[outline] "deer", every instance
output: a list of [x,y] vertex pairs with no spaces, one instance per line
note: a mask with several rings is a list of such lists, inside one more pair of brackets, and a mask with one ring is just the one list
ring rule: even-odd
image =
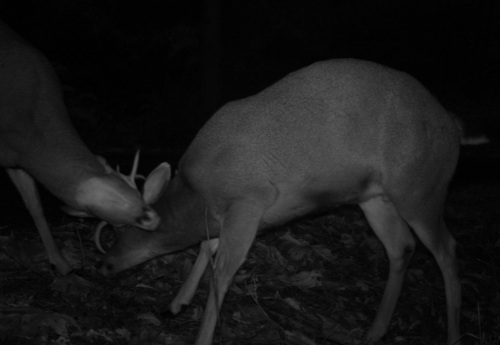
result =
[[145,182],[143,194],[145,202],[152,206],[161,217],[160,227],[148,232],[133,226],[125,226],[119,231],[116,241],[96,267],[105,276],[111,276],[159,256],[183,250],[201,243],[199,255],[189,275],[169,307],[174,314],[191,301],[207,265],[212,266],[210,291],[196,345],[208,345],[212,343],[220,309],[227,291],[236,272],[244,262],[258,232],[278,226],[318,210],[329,210],[340,204],[357,204],[385,248],[389,262],[388,280],[374,321],[367,334],[367,342],[375,342],[386,334],[402,288],[406,271],[416,247],[415,235],[430,251],[438,264],[444,280],[447,309],[447,345],[460,344],[461,285],[457,268],[456,241],[446,226],[443,216],[447,190],[458,160],[461,132],[456,120],[422,84],[408,74],[371,62],[352,59],[337,59],[318,62],[290,74],[258,94],[228,103],[218,110],[199,131],[180,160],[177,173],[171,180],[170,166],[165,161],[151,172]]
[[139,192],[118,172],[112,169],[103,158],[93,154],[80,138],[72,124],[63,100],[62,88],[54,70],[45,56],[18,35],[4,22],[0,20],[0,164],[6,171],[19,192],[40,234],[50,261],[63,276],[72,271],[72,267],[59,251],[46,220],[38,190],[37,181],[66,205],[66,209],[70,214],[80,216],[90,216],[103,219],[115,225],[129,224],[145,230],[154,230],[160,223],[160,218],[154,209],[145,203]]

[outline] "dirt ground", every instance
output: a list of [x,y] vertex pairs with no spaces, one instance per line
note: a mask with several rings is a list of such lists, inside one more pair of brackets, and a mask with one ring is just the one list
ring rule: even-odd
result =
[[[75,273],[68,277],[60,277],[50,268],[38,234],[31,224],[21,202],[17,202],[2,219],[0,230],[0,344],[192,344],[200,324],[207,297],[209,271],[205,275],[192,304],[175,317],[168,311],[168,307],[194,262],[198,248],[163,257],[109,279],[101,277],[93,267],[99,257],[92,240],[94,221],[69,218],[61,214],[51,217],[51,225],[60,247],[75,269]],[[369,227],[360,210],[354,206],[343,206],[324,216],[308,218],[266,233],[257,238],[246,262],[235,278],[224,302],[214,344],[360,344],[375,315],[387,278],[388,262],[382,246]],[[480,159],[475,148],[465,149],[450,191],[445,213],[447,224],[459,243],[458,254],[463,287],[462,328],[464,344],[500,345],[500,185],[498,171],[491,159],[492,149],[482,147],[489,159]],[[380,344],[444,344],[446,340],[446,305],[442,278],[434,259],[424,246],[419,244],[408,272],[404,288],[387,335]],[[104,237],[111,245],[112,233],[106,232]],[[25,220],[21,223],[10,220],[20,217]]]

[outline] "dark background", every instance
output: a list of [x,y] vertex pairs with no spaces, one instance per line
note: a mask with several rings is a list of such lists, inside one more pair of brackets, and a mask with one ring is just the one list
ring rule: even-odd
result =
[[0,16],[20,34],[45,54],[54,65],[64,86],[66,101],[74,122],[87,143],[94,151],[110,155],[124,151],[129,157],[136,148],[143,148],[145,155],[162,152],[164,159],[176,160],[208,117],[225,102],[255,93],[292,71],[319,60],[350,57],[375,61],[410,73],[430,89],[446,106],[464,119],[471,133],[485,131],[494,142],[500,125],[497,115],[500,109],[498,93],[500,78],[500,3],[494,0],[376,1],[365,0],[323,1],[272,0],[204,1],[181,0],[169,1],[62,1],[16,0],[0,4]]
[[[137,148],[142,148],[140,172],[145,173],[162,161],[176,163],[196,133],[216,109],[227,101],[254,94],[290,72],[319,60],[349,57],[375,61],[412,74],[431,90],[447,108],[457,114],[465,121],[469,134],[487,134],[490,144],[463,148],[446,207],[445,218],[459,245],[458,254],[463,285],[463,332],[467,334],[467,344],[498,344],[500,300],[499,296],[500,198],[499,134],[500,130],[500,0],[437,0],[429,1],[379,0],[306,1],[288,0],[183,0],[133,1],[107,0],[0,0],[0,17],[47,56],[61,79],[66,103],[73,122],[89,147],[126,171]],[[279,329],[296,329],[298,325],[322,325],[310,310],[327,309],[326,315],[345,314],[353,319],[345,329],[369,327],[386,280],[385,254],[369,240],[375,238],[357,208],[343,208],[318,223],[298,223],[295,232],[323,244],[333,244],[335,255],[346,255],[325,266],[325,283],[343,287],[333,294],[326,288],[303,293],[310,311],[281,311],[277,296],[295,296],[273,285],[281,271],[268,270],[279,260],[247,260],[248,272],[258,272],[263,283],[259,291],[259,303],[276,302],[279,308],[264,307],[273,320],[292,320]],[[35,307],[69,315],[82,321],[83,331],[124,328],[135,334],[143,334],[145,328],[135,315],[143,311],[155,310],[168,304],[182,280],[183,262],[165,264],[163,277],[153,264],[146,273],[123,275],[132,282],[123,284],[123,280],[100,280],[91,268],[96,257],[89,224],[84,243],[94,255],[82,256],[97,290],[79,302],[62,298],[50,291],[48,283],[19,283],[19,268],[7,279],[3,276],[0,296],[29,305],[32,295],[38,296]],[[391,332],[413,336],[413,344],[428,344],[444,338],[444,297],[440,274],[432,257],[420,246],[413,264],[412,282],[404,288]],[[30,227],[33,240],[40,242],[22,200],[5,173],[0,172],[0,239],[26,236],[25,227]],[[67,225],[71,219],[61,213],[53,197],[43,192],[44,209],[52,226],[60,240],[79,231]],[[183,313],[187,321],[165,317],[154,331],[193,336],[200,326]],[[230,322],[235,307],[246,305],[232,293],[232,298],[226,298],[223,320]],[[276,238],[261,236],[257,248],[284,248]],[[135,285],[165,283],[155,294],[149,288],[141,295]],[[250,258],[268,259],[255,250]],[[81,258],[79,237],[73,246]],[[360,280],[369,286],[368,292],[357,286]],[[206,305],[201,292],[195,305]],[[390,344],[400,344],[402,340],[392,335]],[[315,260],[310,267],[323,267],[323,261]],[[309,334],[320,337],[314,326]],[[338,301],[334,299],[336,293],[343,297]]]

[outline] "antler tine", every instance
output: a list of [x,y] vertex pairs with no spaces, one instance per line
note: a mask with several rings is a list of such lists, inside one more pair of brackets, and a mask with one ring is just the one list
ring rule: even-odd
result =
[[140,153],[140,149],[138,149],[135,154],[133,164],[131,171],[129,175],[121,174],[119,166],[117,166],[116,171],[123,180],[127,182],[130,186],[137,190],[138,190],[135,180],[137,178],[145,179],[144,175],[137,174],[137,172],[139,161]]
[[94,233],[94,242],[97,248],[102,254],[106,254],[106,250],[102,247],[100,239],[103,228],[109,224],[105,221],[101,221],[97,226]]
[[135,181],[135,179],[139,162],[140,153],[140,149],[138,149],[135,154],[133,164],[133,166],[129,176],[131,179]]

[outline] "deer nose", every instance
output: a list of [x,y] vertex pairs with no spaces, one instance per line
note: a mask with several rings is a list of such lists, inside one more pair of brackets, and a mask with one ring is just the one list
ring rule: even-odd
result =
[[157,213],[151,208],[147,207],[143,209],[143,214],[139,217],[136,220],[136,222],[137,226],[145,230],[155,230],[159,225],[161,220]]
[[112,276],[113,274],[113,268],[114,268],[113,264],[107,263],[102,260],[98,260],[100,261],[96,262],[95,267],[99,272],[102,275],[107,277],[108,276]]

